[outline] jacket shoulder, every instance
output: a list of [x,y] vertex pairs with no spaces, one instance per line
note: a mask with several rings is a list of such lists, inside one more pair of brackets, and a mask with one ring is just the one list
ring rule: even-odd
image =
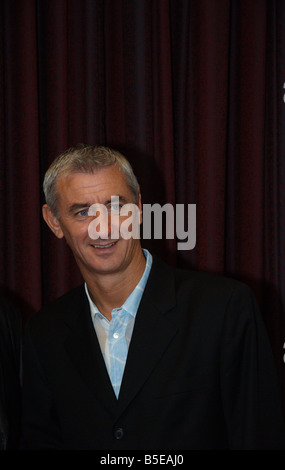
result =
[[61,323],[67,318],[71,316],[76,312],[81,311],[84,305],[85,297],[84,284],[76,287],[61,296],[49,303],[45,305],[36,313],[29,318],[26,327],[27,329],[34,330],[43,329],[43,330],[56,327],[57,325]]
[[205,293],[217,295],[220,293],[222,295],[228,294],[229,296],[234,290],[250,291],[250,288],[244,283],[238,280],[219,274],[191,269],[179,268],[172,267],[156,257],[154,258],[155,278],[164,280],[171,277],[174,279],[176,292],[185,289],[190,289],[198,293]]
[[175,277],[177,285],[192,284],[197,289],[209,292],[213,291],[217,294],[219,292],[225,293],[228,292],[232,292],[235,290],[251,290],[244,282],[223,275],[207,272],[191,270],[183,269],[175,269]]
[[176,305],[178,311],[192,311],[203,312],[207,315],[217,315],[222,317],[228,309],[240,312],[256,311],[258,308],[254,294],[247,284],[229,277],[218,274],[192,270],[188,269],[174,268],[155,258],[153,266],[153,273],[150,279],[155,287],[149,286],[148,292],[150,292],[153,300],[165,310],[169,304]]

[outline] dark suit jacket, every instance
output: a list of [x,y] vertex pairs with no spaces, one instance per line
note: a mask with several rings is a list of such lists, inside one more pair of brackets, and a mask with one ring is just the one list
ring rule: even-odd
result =
[[22,321],[20,313],[8,300],[1,298],[0,303],[0,450],[16,450],[19,446],[20,422],[20,387],[21,355],[22,333]]
[[24,369],[24,393],[23,448],[42,449],[52,448],[73,449],[136,449],[140,450],[191,449],[259,449],[284,448],[284,430],[272,356],[253,295],[245,285],[223,277],[181,270],[173,270],[155,258],[152,270],[138,311],[119,398],[115,398],[92,323],[86,295],[82,286],[70,292],[30,319],[26,331]]

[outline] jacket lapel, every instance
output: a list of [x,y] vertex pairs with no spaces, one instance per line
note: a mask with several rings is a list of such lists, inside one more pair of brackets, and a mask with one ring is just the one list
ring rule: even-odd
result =
[[172,309],[175,305],[175,299],[174,278],[173,271],[166,265],[154,257],[152,269],[137,313],[135,325],[129,351],[118,402],[118,415],[122,412],[144,384],[164,352],[177,332],[177,326],[167,318],[166,313]]
[[66,351],[72,360],[75,367],[96,398],[112,413],[117,405],[117,401],[111,384],[94,328],[91,317],[88,301],[84,291],[84,286],[80,291],[80,295],[77,300],[73,303],[72,308],[73,316],[69,310],[66,320],[71,333],[67,337],[65,344]]

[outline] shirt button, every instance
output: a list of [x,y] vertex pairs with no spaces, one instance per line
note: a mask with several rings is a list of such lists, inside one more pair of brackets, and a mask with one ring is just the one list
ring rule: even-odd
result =
[[123,428],[118,428],[114,431],[114,435],[115,439],[120,440],[123,438],[124,434]]
[[117,339],[119,338],[119,333],[117,332],[116,331],[113,335],[114,338]]

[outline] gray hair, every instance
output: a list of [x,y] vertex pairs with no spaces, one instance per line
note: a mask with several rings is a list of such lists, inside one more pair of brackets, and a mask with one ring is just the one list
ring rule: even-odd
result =
[[80,144],[77,147],[70,148],[58,156],[49,167],[45,175],[43,185],[43,189],[45,196],[46,202],[55,216],[59,218],[57,201],[58,203],[57,184],[59,177],[68,175],[76,172],[94,174],[99,168],[107,167],[115,164],[125,176],[133,195],[134,201],[137,205],[138,201],[139,184],[131,166],[127,159],[119,151],[103,146],[95,146]]

